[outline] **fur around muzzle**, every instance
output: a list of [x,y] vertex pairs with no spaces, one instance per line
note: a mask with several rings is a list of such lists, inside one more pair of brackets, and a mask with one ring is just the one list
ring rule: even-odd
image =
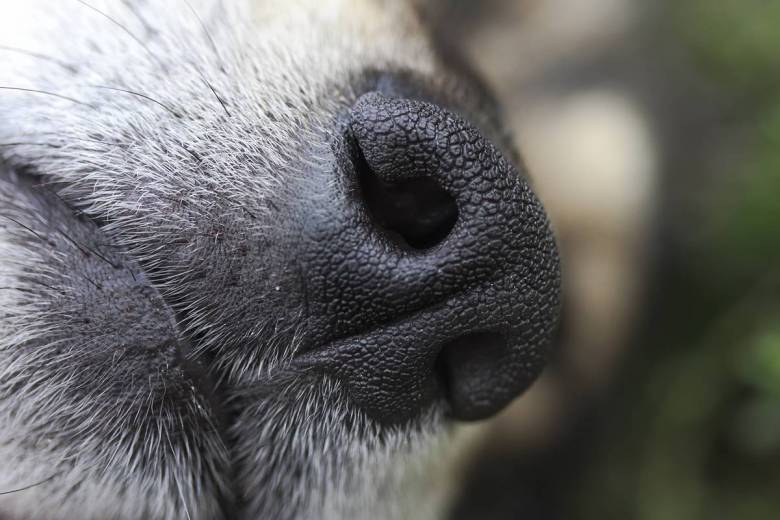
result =
[[550,227],[524,173],[514,161],[495,107],[483,89],[440,57],[424,26],[407,3],[376,0],[260,0],[167,2],[7,0],[0,7],[0,462],[0,491],[26,489],[0,496],[0,518],[20,519],[409,518],[441,516],[449,480],[447,441],[453,418],[473,419],[491,415],[529,385],[542,366],[558,315],[558,260]]

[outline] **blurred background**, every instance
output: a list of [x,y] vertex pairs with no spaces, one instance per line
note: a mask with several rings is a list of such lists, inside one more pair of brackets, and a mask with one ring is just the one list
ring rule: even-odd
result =
[[493,424],[486,441],[481,435],[468,464],[469,477],[452,515],[456,519],[780,519],[780,0],[427,0],[423,9],[446,43],[466,53],[502,101],[532,178],[551,215],[564,259],[565,317],[556,359],[540,381]]

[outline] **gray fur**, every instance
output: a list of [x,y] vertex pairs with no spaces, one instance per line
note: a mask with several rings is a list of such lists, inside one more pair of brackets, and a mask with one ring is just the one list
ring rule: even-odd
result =
[[[446,449],[440,412],[434,409],[416,425],[382,432],[349,404],[334,381],[289,375],[288,365],[302,331],[281,320],[301,310],[285,307],[284,292],[270,279],[257,279],[251,263],[274,249],[261,239],[273,224],[273,199],[291,197],[288,180],[330,160],[327,149],[336,112],[353,96],[354,77],[367,69],[411,71],[431,78],[442,75],[421,27],[406,4],[390,0],[283,1],[269,0],[93,0],[3,0],[0,13],[0,492],[38,484],[23,491],[0,495],[0,514],[16,518],[172,519],[177,518],[400,518],[438,516],[443,495],[428,478]],[[199,377],[208,350],[216,385],[231,389],[215,405],[213,389]],[[166,302],[174,301],[189,318],[180,321]],[[165,284],[152,284],[146,271],[164,275]],[[201,270],[225,275],[204,281]],[[225,282],[230,274],[243,282],[235,287]],[[235,414],[226,428],[226,413]]]

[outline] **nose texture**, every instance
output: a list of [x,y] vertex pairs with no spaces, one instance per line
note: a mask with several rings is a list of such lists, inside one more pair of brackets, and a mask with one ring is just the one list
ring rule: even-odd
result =
[[543,208],[518,170],[474,127],[450,111],[430,103],[369,93],[361,97],[351,110],[343,141],[336,148],[338,170],[328,197],[308,210],[299,251],[305,270],[308,329],[314,331],[310,348],[301,358],[341,381],[352,400],[379,422],[393,424],[414,418],[433,402],[441,401],[452,416],[463,420],[484,418],[500,410],[531,383],[543,366],[547,348],[556,327],[559,308],[559,262],[554,240]]

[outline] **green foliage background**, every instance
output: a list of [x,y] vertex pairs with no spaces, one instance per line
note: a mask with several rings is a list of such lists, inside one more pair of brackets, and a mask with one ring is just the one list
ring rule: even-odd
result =
[[688,0],[665,3],[665,25],[700,80],[713,84],[729,121],[740,130],[723,131],[722,146],[707,150],[707,162],[693,167],[723,169],[707,187],[701,217],[684,248],[661,268],[655,292],[658,302],[640,341],[641,347],[618,385],[604,437],[589,458],[566,517],[583,519],[700,520],[726,519],[765,520],[780,518],[780,2],[769,0]]

